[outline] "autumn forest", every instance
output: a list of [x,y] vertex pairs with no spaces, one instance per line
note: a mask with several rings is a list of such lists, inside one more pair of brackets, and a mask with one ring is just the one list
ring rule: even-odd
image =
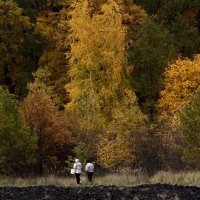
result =
[[4,175],[65,174],[73,159],[77,156],[83,164],[88,158],[95,162],[95,169],[100,172],[119,172],[123,169],[138,170],[150,175],[161,170],[179,171],[200,169],[200,0],[0,0],[0,174]]

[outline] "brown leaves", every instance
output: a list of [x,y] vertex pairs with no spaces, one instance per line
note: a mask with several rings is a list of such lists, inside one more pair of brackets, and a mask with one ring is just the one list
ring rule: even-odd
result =
[[22,117],[31,128],[32,134],[36,134],[39,138],[38,143],[38,156],[42,161],[44,163],[48,163],[52,161],[50,160],[56,161],[55,156],[56,158],[58,152],[64,151],[64,145],[72,145],[74,141],[73,136],[77,129],[73,127],[78,125],[72,120],[74,120],[71,113],[64,112],[58,112],[56,108],[53,104],[51,100],[47,95],[45,91],[39,83],[33,83],[35,84],[30,84],[29,89],[30,91],[28,95],[20,105],[21,113]]

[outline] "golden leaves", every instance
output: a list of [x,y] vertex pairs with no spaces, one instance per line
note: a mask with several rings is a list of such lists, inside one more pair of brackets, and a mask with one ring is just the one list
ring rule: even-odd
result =
[[180,58],[173,64],[168,67],[165,73],[165,88],[161,93],[161,97],[158,103],[157,107],[160,114],[160,119],[164,119],[168,116],[172,116],[176,118],[175,115],[178,110],[182,108],[185,104],[189,103],[196,90],[197,90],[200,84],[200,55],[198,55],[193,59],[195,60],[191,60],[186,58],[182,59]]
[[[81,128],[87,132],[95,132],[95,127],[100,127],[104,135],[100,138],[99,143],[94,145],[98,146],[97,151],[99,162],[104,166],[109,168],[116,166],[121,163],[127,163],[134,162],[133,144],[135,131],[144,123],[144,117],[138,107],[136,97],[130,86],[128,79],[130,69],[127,63],[125,48],[126,29],[122,24],[122,15],[119,7],[115,1],[111,0],[103,5],[100,13],[94,13],[92,16],[88,15],[89,11],[87,1],[75,3],[74,9],[71,13],[72,18],[69,23],[71,31],[69,38],[71,42],[71,48],[69,62],[70,67],[69,74],[71,81],[65,86],[70,96],[71,102],[67,104],[67,108],[77,108],[83,120]],[[110,140],[110,135],[116,136]]]

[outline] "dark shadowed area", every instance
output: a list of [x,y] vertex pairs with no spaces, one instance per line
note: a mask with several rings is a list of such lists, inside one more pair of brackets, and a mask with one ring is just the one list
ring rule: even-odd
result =
[[43,186],[33,186],[21,188],[19,187],[0,187],[0,199],[3,200],[17,200],[63,200],[130,200],[128,199],[135,200],[164,200],[162,199],[169,200],[195,200],[200,199],[200,188],[192,186],[182,186],[162,184],[157,184],[153,185],[145,185],[130,187],[103,186],[83,187],[69,187]]

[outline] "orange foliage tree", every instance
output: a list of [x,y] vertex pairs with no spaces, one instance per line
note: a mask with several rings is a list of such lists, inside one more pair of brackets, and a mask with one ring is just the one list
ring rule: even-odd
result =
[[136,34],[140,29],[143,25],[148,16],[146,12],[142,7],[138,6],[137,5],[133,3],[134,2],[130,0],[118,1],[119,0],[115,1],[120,5],[121,9],[122,19],[122,24],[126,26],[127,30],[127,37],[126,37],[128,42],[129,42],[134,39],[135,39]]
[[[38,141],[37,164],[39,174],[44,172],[44,167],[47,167],[47,169],[55,168],[59,166],[60,158],[60,154],[67,153],[66,151],[70,149],[71,145],[73,145],[74,139],[73,140],[74,134],[78,134],[78,127],[75,123],[73,117],[68,113],[62,112],[58,112],[55,107],[50,98],[46,93],[41,84],[37,83],[29,84],[29,93],[20,106],[21,114],[23,118],[30,127],[31,131],[38,136]],[[67,156],[66,154],[64,160]]]
[[44,38],[46,44],[45,49],[39,60],[39,68],[35,74],[35,77],[41,82],[46,85],[46,88],[48,88],[48,94],[52,99],[55,104],[60,108],[63,109],[64,105],[68,100],[68,96],[64,87],[68,81],[68,77],[66,75],[68,70],[68,66],[65,53],[66,53],[68,45],[65,44],[66,35],[68,31],[68,28],[66,20],[67,16],[67,5],[63,4],[62,7],[64,8],[60,11],[55,11],[41,12],[37,18],[36,25],[36,29]]

